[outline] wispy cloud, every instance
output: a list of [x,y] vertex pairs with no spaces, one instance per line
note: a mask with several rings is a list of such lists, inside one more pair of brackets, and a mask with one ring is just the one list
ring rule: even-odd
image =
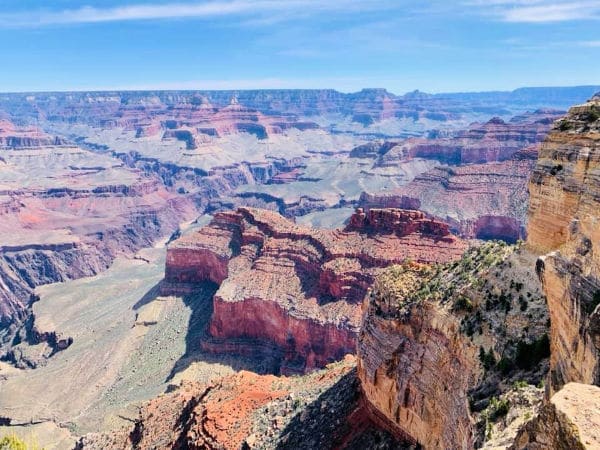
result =
[[270,0],[214,0],[216,1],[167,3],[157,4],[143,3],[119,7],[101,8],[87,6],[76,9],[50,10],[43,10],[13,13],[0,13],[0,26],[11,27],[96,23],[108,22],[200,18],[210,18],[236,15],[259,16],[267,14],[293,17],[292,13],[296,11],[305,14],[308,10],[313,14],[332,12],[346,13],[393,8],[395,3],[390,0],[343,0],[329,1],[307,0],[288,0],[284,1]]
[[502,21],[514,23],[551,23],[581,20],[600,20],[600,0],[585,0],[575,1],[553,0],[473,0],[465,3],[467,5],[481,8],[481,13],[493,16]]

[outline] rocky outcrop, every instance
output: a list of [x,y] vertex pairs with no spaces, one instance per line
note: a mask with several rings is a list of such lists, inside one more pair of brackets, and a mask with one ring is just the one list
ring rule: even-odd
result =
[[373,141],[368,143],[361,145],[352,149],[349,156],[353,158],[377,158],[389,152],[391,149],[399,144],[395,142],[385,141]]
[[359,207],[350,219],[346,230],[351,231],[357,231],[367,233],[391,233],[401,236],[406,236],[412,234],[420,234],[441,239],[446,237],[450,243],[455,239],[450,233],[449,226],[445,223],[427,218],[424,213],[420,211],[416,211],[392,209],[371,209],[366,212]]
[[404,280],[379,280],[366,307],[365,315],[358,346],[358,371],[365,397],[374,410],[385,418],[390,429],[395,429],[409,441],[420,444],[425,448],[444,448],[467,449],[473,447],[474,437],[468,403],[468,390],[474,386],[480,374],[480,368],[476,353],[476,348],[460,330],[460,320],[452,313],[450,305],[425,300],[419,302],[397,296],[395,291],[405,289],[398,285],[415,283],[413,278],[422,276],[418,268],[405,274]]
[[213,340],[202,345],[218,352],[219,348],[251,353],[253,347],[245,341],[254,341],[272,346],[281,352],[283,371],[300,372],[314,368],[353,352],[360,321],[360,303],[379,268],[408,259],[424,262],[444,262],[458,258],[466,247],[465,243],[448,233],[443,224],[425,218],[422,213],[411,211],[371,211],[368,224],[361,210],[354,215],[348,230],[314,230],[296,225],[273,212],[240,207],[236,212],[216,214],[212,223],[198,232],[177,240],[168,247],[163,293],[184,293],[192,291],[197,283],[210,281],[221,285],[213,300],[214,310],[209,329]]
[[545,405],[537,417],[525,425],[518,435],[510,450],[544,450],[548,449],[565,450],[580,450],[600,448],[600,413],[597,408],[600,403],[600,387],[575,383],[568,383],[557,393],[551,398],[550,402]]
[[197,148],[197,144],[196,139],[192,131],[187,129],[177,129],[175,130],[166,130],[163,135],[163,140],[172,138],[177,140],[182,141],[186,144],[186,149],[193,150]]
[[600,254],[594,246],[600,241],[600,229],[598,225],[600,200],[600,98],[596,97],[584,105],[571,108],[567,117],[558,122],[541,149],[539,159],[530,183],[530,209],[528,229],[528,244],[541,253],[550,251],[537,262],[537,271],[542,281],[547,298],[551,317],[551,356],[550,392],[554,392],[569,382],[600,384],[600,314],[597,307],[600,303]]
[[494,430],[495,438],[505,440],[516,434],[518,426],[514,416],[500,424],[497,398],[511,398],[504,407],[528,409],[541,401],[542,389],[534,389],[529,400],[522,403],[518,392],[510,392],[515,381],[538,384],[546,374],[549,354],[547,334],[547,312],[540,285],[533,270],[536,256],[522,249],[499,242],[492,242],[468,249],[459,261],[435,266],[407,263],[390,267],[379,274],[364,304],[364,317],[358,343],[358,372],[365,399],[372,414],[380,418],[384,428],[428,449],[446,448],[469,449],[481,445],[491,437],[490,430]]
[[329,366],[323,370],[299,377],[278,377],[242,371],[235,375],[217,379],[210,383],[185,382],[142,406],[134,424],[120,430],[102,434],[92,433],[81,438],[76,449],[116,450],[146,448],[201,449],[279,449],[288,448],[312,450],[344,448],[350,450],[361,450],[367,448],[406,448],[389,434],[378,430],[376,424],[366,415],[358,391],[354,358],[348,356],[344,361]]

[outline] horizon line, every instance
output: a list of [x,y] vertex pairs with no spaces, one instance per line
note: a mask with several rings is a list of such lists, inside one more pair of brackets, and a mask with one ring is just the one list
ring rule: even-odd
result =
[[418,93],[428,95],[459,94],[498,93],[509,93],[524,89],[545,89],[600,88],[600,83],[596,84],[583,84],[565,85],[561,84],[553,85],[524,85],[509,89],[472,90],[442,91],[425,91],[418,88],[412,90],[408,90],[402,94],[398,94],[384,87],[364,87],[358,90],[348,91],[331,87],[299,88],[288,87],[284,88],[246,88],[221,88],[213,89],[209,88],[205,89],[201,88],[144,88],[140,89],[136,88],[101,88],[93,89],[37,90],[0,91],[0,95],[52,94],[101,93],[131,93],[154,92],[187,92],[191,93],[212,92],[242,92],[265,91],[334,91],[343,94],[355,94],[366,91],[384,91],[395,96],[404,96],[409,94]]

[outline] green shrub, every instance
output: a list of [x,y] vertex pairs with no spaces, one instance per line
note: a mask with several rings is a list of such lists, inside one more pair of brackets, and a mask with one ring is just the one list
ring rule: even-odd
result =
[[471,312],[473,309],[473,305],[472,301],[468,298],[464,296],[460,296],[455,302],[454,305],[454,309],[458,311],[462,311]]
[[510,403],[508,399],[499,399],[496,397],[491,397],[490,404],[488,408],[489,413],[488,415],[490,420],[495,421],[500,418],[507,415],[509,411],[510,407]]
[[496,359],[492,348],[490,348],[486,353],[483,347],[480,347],[479,354],[479,358],[483,366],[486,371],[492,369],[496,364]]
[[567,120],[563,119],[559,124],[559,129],[562,131],[567,131],[573,128],[573,127],[572,123]]
[[596,291],[595,291],[592,298],[592,302],[586,305],[585,304],[585,309],[588,314],[591,314],[600,303],[600,290]]
[[518,368],[526,370],[532,369],[535,366],[542,360],[550,356],[550,342],[547,334],[545,334],[540,338],[530,343],[527,343],[523,341],[518,341],[515,359],[515,363]]
[[513,383],[513,388],[517,389],[518,390],[522,389],[528,386],[528,384],[526,381],[522,380],[518,380]]
[[504,357],[502,358],[501,358],[496,367],[499,372],[503,375],[507,375],[512,370],[513,366],[513,362],[509,359],[505,357]]
[[16,436],[17,435],[11,434],[13,435],[8,435],[3,437],[0,441],[0,450],[39,450],[39,447],[35,444],[31,444],[29,445],[24,441]]

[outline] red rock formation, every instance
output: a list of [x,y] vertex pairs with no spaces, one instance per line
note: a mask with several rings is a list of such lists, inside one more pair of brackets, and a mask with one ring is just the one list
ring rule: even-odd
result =
[[33,127],[16,127],[12,122],[5,120],[0,120],[0,149],[17,149],[37,147],[48,146],[56,146],[65,145],[66,143],[63,139],[50,136],[37,128]]
[[393,437],[376,429],[357,395],[357,384],[354,359],[348,355],[342,362],[329,366],[324,370],[298,377],[276,377],[272,375],[259,375],[244,371],[208,383],[184,382],[170,391],[142,405],[135,422],[122,429],[106,433],[92,433],[81,438],[76,448],[80,450],[124,450],[144,448],[203,449],[218,449],[237,450],[241,448],[253,448],[330,449],[341,448],[360,450],[367,448],[401,448]]
[[535,162],[531,157],[538,154],[529,147],[525,152],[519,152],[509,161],[453,167],[438,167],[418,176],[410,183],[394,190],[377,193],[362,193],[359,204],[364,208],[395,207],[420,209],[434,217],[438,217],[450,224],[452,230],[467,238],[502,239],[511,242],[524,238],[528,197],[527,184]]
[[[411,234],[419,233],[430,236],[444,237],[450,235],[449,226],[445,223],[427,218],[423,212],[418,211],[391,209],[371,209],[365,213],[362,208],[358,208],[351,218],[346,230],[351,231],[359,231],[373,233],[393,233],[401,237]],[[449,237],[450,241],[455,238]]]
[[[395,210],[370,212],[368,224],[359,209],[347,230],[313,230],[299,226],[270,211],[241,208],[237,212],[218,213],[210,225],[171,244],[168,250],[163,292],[179,293],[192,291],[195,283],[210,281],[221,284],[213,299],[214,311],[209,330],[214,340],[203,345],[210,349],[226,348],[244,351],[244,339],[265,342],[282,352],[284,371],[301,371],[319,367],[354,350],[360,316],[359,305],[379,268],[408,259],[424,262],[442,262],[458,258],[466,247],[465,243],[451,235],[444,224],[426,219],[420,212]],[[239,344],[227,343],[228,339]]]

